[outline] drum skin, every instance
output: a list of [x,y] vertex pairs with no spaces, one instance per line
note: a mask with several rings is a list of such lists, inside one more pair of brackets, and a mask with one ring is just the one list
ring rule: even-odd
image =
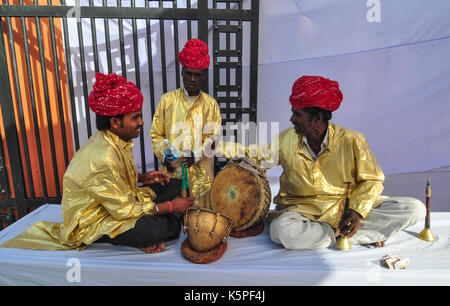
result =
[[184,228],[187,233],[189,242],[192,249],[198,252],[205,252],[213,249],[216,247],[222,242],[227,239],[232,228],[233,221],[229,218],[217,212],[203,208],[189,208],[185,213],[185,221]]
[[224,169],[217,174],[213,182],[210,195],[211,207],[213,210],[221,213],[233,219],[234,223],[233,231],[242,231],[261,221],[263,217],[267,214],[271,201],[271,195],[269,183],[266,178],[235,164]]

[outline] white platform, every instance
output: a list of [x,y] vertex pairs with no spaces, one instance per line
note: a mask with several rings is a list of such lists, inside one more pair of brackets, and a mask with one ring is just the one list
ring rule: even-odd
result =
[[[349,251],[342,251],[332,248],[317,250],[298,251],[286,250],[272,243],[268,235],[268,226],[259,236],[240,239],[230,237],[228,249],[220,260],[206,265],[193,264],[182,257],[180,247],[186,236],[182,235],[179,239],[168,243],[166,249],[160,254],[146,254],[134,248],[115,246],[105,243],[95,244],[82,251],[44,251],[0,248],[0,285],[104,285],[215,286],[219,285],[234,286],[351,285],[450,285],[450,212],[431,213],[432,227],[437,239],[434,243],[424,242],[416,237],[424,225],[418,224],[403,231],[387,242],[385,248],[372,248],[356,245]],[[44,205],[0,232],[0,244],[20,233],[32,224],[40,220],[61,222],[62,218],[59,205]],[[380,266],[379,261],[386,254],[408,257],[411,263],[407,270],[389,270]],[[74,277],[74,262],[80,265],[79,283]]]

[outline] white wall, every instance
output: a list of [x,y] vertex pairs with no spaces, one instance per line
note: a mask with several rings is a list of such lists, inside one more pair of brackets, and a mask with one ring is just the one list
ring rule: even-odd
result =
[[401,173],[427,170],[450,166],[450,69],[450,1],[444,0],[431,1],[419,0],[381,0],[377,1],[355,0],[336,1],[330,0],[284,0],[280,1],[262,0],[260,4],[260,45],[258,97],[258,121],[280,121],[280,129],[290,126],[290,106],[288,100],[293,82],[302,75],[319,75],[339,81],[344,97],[341,107],[333,115],[333,122],[364,133],[385,173]]
[[[385,174],[405,173],[450,167],[450,48],[450,0],[441,0],[260,0],[258,100],[258,122],[279,122],[280,130],[290,126],[290,106],[288,100],[293,82],[302,75],[320,75],[339,81],[344,97],[341,107],[333,115],[333,122],[361,132],[366,136]],[[77,38],[76,23],[70,26],[71,48],[74,52],[73,65],[77,70],[78,96],[83,97],[77,55]],[[145,24],[138,23],[140,64],[143,72],[147,72],[147,54],[145,46]],[[89,20],[83,20],[84,42],[88,50],[91,42],[89,35],[90,27]],[[143,73],[141,82],[146,101],[149,101],[148,73]],[[124,21],[127,46],[133,44],[129,21]],[[173,80],[173,50],[168,50],[168,72]],[[159,25],[154,23],[152,45],[158,46]],[[151,123],[149,105],[144,107],[147,134]],[[162,92],[160,75],[156,74],[156,101]],[[92,88],[93,74],[93,63],[88,68],[89,92]],[[153,57],[153,64],[160,72],[160,54],[156,52]],[[106,71],[106,58],[100,49],[101,70]],[[131,49],[127,48],[127,61],[132,63],[135,59]],[[111,33],[114,47],[118,49],[117,34]],[[172,27],[166,26],[166,40],[172,35]],[[244,70],[248,75],[248,57],[244,57]],[[113,66],[117,73],[121,74],[120,63]],[[127,73],[133,82],[134,74],[133,69]],[[174,82],[169,80],[169,90],[174,89]],[[137,165],[140,159],[137,145],[136,156]],[[248,99],[247,88],[244,92],[244,100]],[[102,31],[102,22],[97,29]],[[101,43],[102,34],[97,35]],[[92,59],[92,53],[86,57]],[[149,137],[144,141],[149,144]],[[80,117],[80,125],[84,119]],[[183,35],[181,41],[186,39]]]

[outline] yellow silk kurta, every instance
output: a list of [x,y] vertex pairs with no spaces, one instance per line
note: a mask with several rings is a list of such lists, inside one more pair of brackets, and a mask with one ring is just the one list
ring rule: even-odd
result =
[[64,175],[63,186],[63,196],[61,206],[64,220],[62,224],[42,221],[35,224],[17,237],[5,242],[1,247],[50,250],[63,249],[82,248],[92,243],[106,234],[112,238],[134,227],[136,220],[145,214],[152,214],[156,195],[149,187],[138,187],[137,176],[137,171],[131,150],[133,141],[125,142],[113,133],[97,131],[88,141],[74,156]]
[[[156,111],[154,115],[150,135],[152,138],[152,149],[157,158],[162,159],[165,146],[162,140],[166,139],[179,150],[194,150],[201,156],[200,161],[192,165],[188,170],[190,192],[195,198],[198,205],[206,208],[210,208],[209,197],[209,193],[214,176],[213,167],[213,157],[202,154],[202,147],[204,140],[213,135],[220,135],[221,129],[221,120],[220,109],[216,100],[208,94],[201,92],[199,96],[192,105],[186,97],[183,87],[162,95]],[[171,177],[175,177],[181,179],[180,175],[168,173]],[[164,166],[162,171],[167,172],[167,170]]]
[[384,175],[363,135],[357,132],[330,123],[328,127],[329,131],[329,145],[316,161],[310,157],[300,135],[296,134],[294,128],[289,128],[278,135],[278,148],[274,148],[275,143],[264,147],[252,145],[243,149],[242,146],[234,146],[229,143],[223,143],[216,148],[219,155],[231,158],[235,157],[239,149],[256,161],[264,159],[262,154],[271,150],[278,152],[278,159],[269,154],[272,160],[283,167],[283,172],[280,178],[280,191],[273,201],[276,205],[276,211],[269,217],[274,218],[287,211],[295,211],[314,221],[327,223],[333,227],[338,225],[343,211],[347,186],[344,182],[351,182],[351,191],[349,205],[350,209],[357,211],[363,218],[367,216],[378,199],[383,189]]

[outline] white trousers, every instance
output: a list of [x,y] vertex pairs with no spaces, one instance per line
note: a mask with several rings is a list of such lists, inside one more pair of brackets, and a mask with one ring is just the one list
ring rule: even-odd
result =
[[[390,197],[382,196],[378,202],[365,219],[361,219],[360,227],[354,236],[350,238],[350,244],[368,244],[386,240],[405,228],[413,225],[420,221],[424,221],[426,213],[425,205],[419,200],[409,197]],[[274,243],[281,244],[288,249],[315,249],[333,246],[336,242],[333,228],[326,223],[312,221],[296,212],[286,212],[273,220],[270,224],[270,237]]]

